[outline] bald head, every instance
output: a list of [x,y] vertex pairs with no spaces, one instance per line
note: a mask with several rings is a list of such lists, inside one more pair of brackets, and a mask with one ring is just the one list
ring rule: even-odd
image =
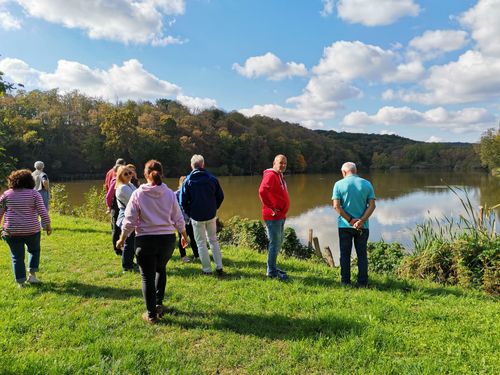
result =
[[357,172],[357,168],[355,163],[351,162],[347,162],[342,165],[341,170],[344,176],[347,175],[356,174]]
[[273,169],[278,172],[284,173],[285,169],[286,171],[287,163],[287,159],[284,155],[280,154],[278,155],[276,155],[273,162]]

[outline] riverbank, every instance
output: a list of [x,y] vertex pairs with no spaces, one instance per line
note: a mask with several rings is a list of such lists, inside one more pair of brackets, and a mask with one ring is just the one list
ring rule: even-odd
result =
[[224,267],[229,276],[222,280],[201,275],[199,263],[185,264],[180,261],[177,251],[168,266],[167,303],[171,311],[158,326],[148,326],[139,318],[144,308],[140,288],[140,275],[122,274],[119,259],[110,250],[109,225],[88,219],[53,215],[53,236],[42,238],[41,285],[18,289],[13,281],[9,255],[5,242],[0,243],[0,299],[3,313],[0,318],[0,373],[164,373],[168,370],[172,373],[212,374],[255,373],[403,373],[407,374],[456,373],[498,373],[500,369],[498,350],[500,323],[498,319],[498,300],[483,294],[421,281],[402,281],[372,274],[370,289],[340,288],[338,269],[330,269],[320,262],[280,258],[280,264],[292,276],[289,283],[268,280],[264,275],[266,256],[250,250],[231,247],[223,247]]

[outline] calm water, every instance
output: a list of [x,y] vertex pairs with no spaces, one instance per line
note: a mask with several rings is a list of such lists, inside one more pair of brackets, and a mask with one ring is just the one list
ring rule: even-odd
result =
[[[383,172],[359,173],[363,177],[369,179],[373,184],[377,198],[377,207],[370,220],[370,240],[375,241],[383,238],[386,242],[398,241],[411,248],[411,233],[417,224],[421,223],[427,218],[456,217],[464,212],[460,202],[445,185],[466,187],[469,192],[469,196],[474,206],[485,205],[491,206],[500,203],[500,179],[492,177],[484,173],[473,173],[393,171]],[[307,241],[308,231],[312,227],[322,247],[329,246],[335,253],[335,259],[338,263],[337,215],[331,206],[331,195],[334,182],[341,178],[340,174],[326,174],[322,175],[295,175],[286,177],[291,199],[291,206],[286,224],[294,228],[302,241]],[[223,221],[235,215],[260,220],[260,204],[257,193],[261,176],[250,177],[219,177],[220,182],[225,194],[225,199],[219,212],[219,216]],[[83,202],[83,194],[92,186],[102,186],[102,181],[65,182],[70,202],[77,206]],[[166,179],[167,186],[175,190],[177,186],[177,179]]]

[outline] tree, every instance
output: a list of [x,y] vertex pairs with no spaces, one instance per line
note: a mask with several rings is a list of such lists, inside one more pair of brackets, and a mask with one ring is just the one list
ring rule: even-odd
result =
[[479,146],[479,153],[482,165],[486,166],[491,170],[495,169],[500,167],[500,126],[496,134],[494,129],[490,129],[485,132],[482,137]]

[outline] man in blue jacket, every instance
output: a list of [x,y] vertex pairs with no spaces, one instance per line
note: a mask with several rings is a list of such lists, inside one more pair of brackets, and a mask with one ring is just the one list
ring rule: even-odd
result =
[[222,256],[216,234],[216,213],[224,198],[224,195],[217,178],[205,170],[205,163],[202,155],[193,155],[191,159],[191,165],[192,171],[186,178],[183,183],[181,190],[181,204],[184,211],[191,219],[193,231],[202,265],[203,273],[208,274],[212,273],[212,269],[207,244],[207,238],[211,249],[216,269],[217,275],[223,275]]

